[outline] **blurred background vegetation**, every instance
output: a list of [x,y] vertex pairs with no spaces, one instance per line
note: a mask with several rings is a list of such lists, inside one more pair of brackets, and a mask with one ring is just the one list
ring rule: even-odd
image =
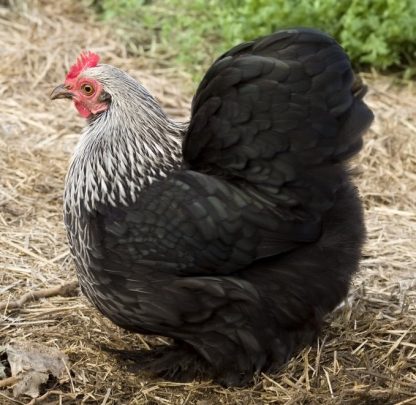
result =
[[416,75],[416,0],[187,0],[94,0],[91,5],[102,18],[112,22],[132,53],[157,51],[165,54],[166,59],[174,59],[198,79],[213,60],[233,45],[245,40],[249,40],[285,27],[302,26],[316,27],[333,35],[348,52],[356,68],[362,69],[372,67],[380,71],[398,71],[408,78]]

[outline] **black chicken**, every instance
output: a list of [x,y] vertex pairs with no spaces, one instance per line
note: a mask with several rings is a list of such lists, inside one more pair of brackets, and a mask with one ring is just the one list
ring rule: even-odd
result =
[[235,47],[220,57],[207,72],[194,97],[189,125],[175,123],[167,117],[153,97],[135,80],[115,67],[98,64],[98,56],[92,53],[83,54],[67,75],[65,83],[54,90],[50,98],[72,98],[78,111],[89,120],[72,159],[66,181],[64,214],[71,250],[75,260],[82,291],[101,312],[122,328],[144,334],[156,334],[174,338],[176,344],[137,354],[138,366],[166,378],[187,379],[200,373],[226,385],[244,385],[260,370],[272,370],[286,362],[296,349],[313,341],[324,317],[346,296],[352,275],[357,271],[365,231],[360,200],[350,178],[346,161],[358,152],[362,145],[362,137],[374,116],[362,99],[366,89],[352,72],[348,56],[330,36],[311,29],[293,29],[282,31]]

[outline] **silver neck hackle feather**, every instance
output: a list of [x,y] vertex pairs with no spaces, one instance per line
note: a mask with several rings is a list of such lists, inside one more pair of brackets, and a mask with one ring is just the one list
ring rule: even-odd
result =
[[111,97],[110,105],[108,109],[89,120],[88,126],[84,129],[71,161],[67,176],[64,199],[66,209],[76,214],[83,208],[90,212],[100,204],[115,206],[121,204],[126,206],[135,202],[141,190],[156,180],[162,178],[181,165],[182,160],[182,135],[186,126],[171,121],[163,111],[157,102],[142,85],[121,70],[108,65],[101,65],[83,72],[83,76],[93,78],[100,82],[105,90]]

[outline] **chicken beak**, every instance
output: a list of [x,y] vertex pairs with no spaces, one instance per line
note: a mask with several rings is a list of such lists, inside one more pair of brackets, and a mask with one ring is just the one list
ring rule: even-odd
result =
[[50,97],[51,100],[67,98],[70,99],[72,99],[73,95],[64,84],[61,84],[54,89],[51,94]]

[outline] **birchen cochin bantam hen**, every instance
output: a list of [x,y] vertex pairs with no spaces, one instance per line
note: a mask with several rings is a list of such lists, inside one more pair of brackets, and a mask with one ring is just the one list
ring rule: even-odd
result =
[[169,118],[158,103],[140,83],[116,67],[98,63],[100,58],[92,52],[83,53],[71,68],[64,83],[53,90],[51,99],[70,98],[87,122],[70,164],[64,192],[64,220],[82,291],[102,314],[124,329],[148,335],[160,335],[173,338],[174,344],[134,355],[126,351],[123,357],[136,359],[137,367],[157,376],[181,381],[193,378],[211,378],[226,386],[247,384],[260,371],[273,371],[286,362],[296,349],[313,342],[325,316],[346,297],[352,275],[357,271],[365,232],[361,202],[350,177],[347,161],[361,149],[363,134],[372,122],[373,114],[363,101],[365,88],[353,72],[347,55],[331,36],[312,29],[288,29],[235,47],[224,54],[210,67],[195,94],[189,124],[178,123]]

